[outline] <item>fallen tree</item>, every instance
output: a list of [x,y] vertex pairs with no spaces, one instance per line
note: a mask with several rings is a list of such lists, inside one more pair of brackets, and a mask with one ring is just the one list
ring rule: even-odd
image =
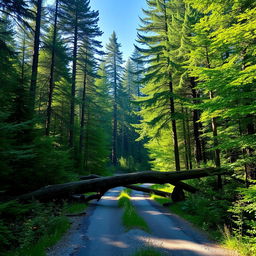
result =
[[143,172],[133,173],[118,175],[110,177],[104,177],[86,180],[54,185],[47,186],[33,192],[18,197],[18,200],[24,201],[34,199],[42,201],[49,201],[53,199],[57,199],[68,198],[74,194],[82,194],[88,192],[95,192],[102,195],[107,191],[112,188],[122,186],[140,183],[153,183],[157,184],[174,183],[184,180],[199,178],[208,176],[221,175],[226,174],[231,172],[221,168],[206,168],[204,169],[199,169],[187,171],[173,172],[163,172],[147,171]]
[[[133,185],[128,185],[124,187],[134,190],[139,191],[150,194],[155,194],[160,196],[163,197],[171,198],[172,194],[172,193],[167,192],[154,189],[150,188]],[[77,195],[73,195],[72,198],[73,200],[78,201],[82,203],[86,203],[92,200],[96,200],[95,199],[99,201],[103,195],[102,193],[96,193],[98,194],[94,194],[87,196],[86,196],[82,194]]]
[[[153,193],[157,195],[165,197],[170,195],[170,193],[168,193],[165,195],[163,191],[159,191],[161,192],[159,193],[158,194],[159,190],[156,190],[147,188],[134,185],[132,185],[132,187],[129,185],[125,186],[124,187],[130,188],[134,190],[140,191],[148,193]],[[199,191],[194,187],[183,182],[179,181],[180,182],[168,182],[172,185],[177,186],[181,188],[186,191],[190,192],[191,193],[195,193]],[[97,175],[93,174],[86,176],[82,176],[81,175],[80,180],[88,180],[97,178],[101,178],[102,176]]]

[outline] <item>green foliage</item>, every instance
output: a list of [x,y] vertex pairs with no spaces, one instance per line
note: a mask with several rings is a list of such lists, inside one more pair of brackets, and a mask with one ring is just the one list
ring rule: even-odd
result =
[[[29,244],[29,246],[24,248],[15,250],[12,252],[8,252],[4,255],[9,256],[21,256],[25,255],[32,256],[37,255],[42,256],[46,256],[46,249],[54,245],[63,235],[68,229],[70,227],[70,223],[67,218],[63,217],[55,217],[51,222],[46,234],[42,235],[38,241],[33,245],[34,244]],[[29,236],[28,239],[29,241]]]
[[64,205],[63,210],[63,212],[70,214],[72,214],[84,212],[87,207],[87,204],[83,203],[71,203]]
[[70,203],[58,204],[54,203],[44,204],[35,201],[28,204],[21,204],[15,201],[8,201],[10,202],[0,204],[0,219],[1,217],[0,226],[0,255],[9,256],[20,256],[29,255],[33,256],[38,255],[46,256],[46,249],[52,246],[60,239],[70,226],[70,221],[64,214],[73,214],[80,213],[86,209],[87,205],[78,203]]
[[55,142],[54,138],[48,137],[39,137],[36,138],[32,147],[30,147],[29,155],[25,154],[26,158],[21,157],[17,159],[15,165],[19,167],[19,172],[15,171],[12,172],[5,182],[9,185],[8,189],[11,190],[11,189],[17,193],[21,193],[23,191],[27,191],[36,189],[42,186],[64,182],[66,182],[71,179],[72,179],[74,175],[71,171],[72,167],[72,162],[68,151],[62,148]]
[[151,248],[144,248],[146,249],[141,249],[135,252],[137,253],[133,254],[133,256],[159,256],[164,255],[156,250],[157,249]]
[[[199,228],[205,231],[214,239],[216,239],[229,248],[236,250],[244,256],[251,256],[255,254],[255,190],[255,185],[248,188],[242,188],[236,189],[238,185],[237,183],[228,181],[224,187],[224,191],[219,192],[209,188],[213,187],[216,182],[213,178],[206,178],[199,181],[193,181],[193,186],[200,187],[200,192],[195,195],[187,194],[187,199],[183,202],[173,204],[169,207],[171,212],[175,213],[194,224]],[[168,199],[153,195],[153,199],[162,204],[170,201]],[[171,192],[169,186],[158,185],[154,185],[153,188]],[[233,201],[238,198],[238,200]]]
[[118,201],[118,203],[119,207],[123,207],[124,208],[124,212],[122,218],[123,224],[127,231],[134,228],[138,228],[143,230],[147,232],[149,232],[149,228],[147,224],[144,219],[140,216],[138,214],[130,199],[130,197],[127,192],[123,191],[120,194]]
[[[1,239],[0,246],[1,255],[45,255],[45,249],[54,244],[68,228],[70,224],[67,218],[62,215],[62,207],[54,204],[43,204],[36,202],[32,202],[28,204],[21,204],[15,201],[8,201],[10,202],[0,204],[0,215],[1,219],[0,226],[0,235]],[[8,252],[6,251],[12,249],[12,251]]]
[[233,229],[233,233],[237,241],[237,244],[241,243],[246,245],[248,254],[244,255],[254,255],[256,252],[256,222],[255,218],[256,212],[256,186],[252,185],[251,187],[247,188],[241,188],[237,191],[239,192],[238,196],[238,200],[235,201],[233,205],[228,212],[232,212]]
[[133,157],[134,156],[128,156],[127,158],[121,157],[119,160],[119,169],[124,172],[132,172],[141,171],[145,169],[145,165],[142,161],[142,163],[137,162]]

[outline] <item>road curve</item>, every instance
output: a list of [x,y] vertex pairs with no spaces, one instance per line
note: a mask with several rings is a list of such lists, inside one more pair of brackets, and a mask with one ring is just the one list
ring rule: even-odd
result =
[[151,230],[150,234],[140,230],[136,229],[125,232],[121,222],[122,214],[123,210],[118,207],[117,202],[117,198],[122,188],[116,188],[111,190],[98,202],[91,203],[88,211],[88,215],[77,220],[67,235],[55,246],[47,253],[47,256],[131,256],[136,250],[147,247],[153,247],[160,251],[165,255],[176,256],[238,256],[233,252],[224,250],[208,240],[203,234],[195,229],[188,223],[179,217],[168,212],[167,210],[145,196],[140,192],[133,192],[132,196],[132,200],[138,212],[145,220],[148,224]]

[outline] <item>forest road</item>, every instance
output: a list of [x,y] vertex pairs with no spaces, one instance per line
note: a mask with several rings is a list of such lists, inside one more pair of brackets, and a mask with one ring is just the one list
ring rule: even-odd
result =
[[168,210],[151,200],[141,192],[132,192],[132,201],[138,212],[148,224],[150,229],[150,233],[135,229],[126,232],[122,225],[122,216],[123,210],[118,207],[118,202],[117,198],[122,188],[115,188],[106,193],[99,202],[92,202],[89,207],[87,216],[80,218],[62,240],[47,253],[48,256],[132,256],[137,250],[152,247],[161,253],[161,255],[176,256],[237,256],[237,254],[219,247],[215,244],[207,239],[206,236],[194,228],[187,222],[175,215],[171,214]]

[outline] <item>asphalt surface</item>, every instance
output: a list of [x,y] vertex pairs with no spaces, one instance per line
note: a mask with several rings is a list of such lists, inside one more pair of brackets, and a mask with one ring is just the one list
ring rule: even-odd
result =
[[122,188],[116,188],[111,190],[98,202],[92,202],[89,207],[87,216],[73,219],[73,224],[71,229],[64,237],[61,241],[48,252],[47,256],[132,256],[138,250],[147,247],[153,247],[164,255],[177,256],[238,256],[233,252],[228,251],[219,247],[212,242],[208,240],[204,234],[194,228],[187,222],[175,215],[171,214],[168,210],[146,197],[140,192],[133,192],[132,196],[132,200],[138,212],[148,224],[151,232],[149,234],[141,230],[135,229],[125,232],[122,223],[122,216],[123,210],[118,207],[117,198]]

